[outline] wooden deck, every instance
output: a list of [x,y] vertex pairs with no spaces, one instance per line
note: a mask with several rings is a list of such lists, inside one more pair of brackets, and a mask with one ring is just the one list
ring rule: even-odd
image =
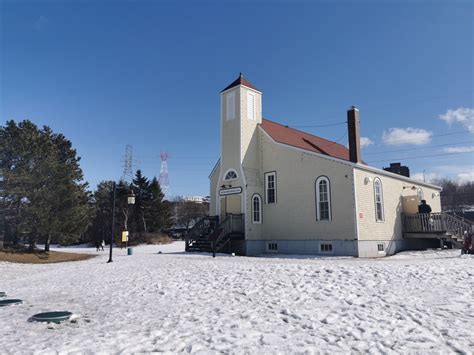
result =
[[469,222],[443,212],[438,213],[416,214],[402,214],[403,233],[434,234],[447,234],[463,235],[464,231],[472,232],[472,224]]

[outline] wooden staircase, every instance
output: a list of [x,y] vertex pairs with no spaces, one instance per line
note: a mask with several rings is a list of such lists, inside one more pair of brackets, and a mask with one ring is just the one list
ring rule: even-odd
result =
[[210,253],[223,252],[231,253],[231,242],[233,239],[238,240],[244,239],[244,218],[243,214],[227,214],[226,218],[220,223],[218,223],[218,216],[205,217],[195,224],[186,237],[185,250],[189,252],[206,252]]
[[459,248],[463,247],[464,232],[473,233],[474,231],[474,226],[472,222],[457,217],[444,212],[438,212],[440,213],[418,214],[402,214],[403,228],[403,232],[405,236],[409,236],[413,235],[419,238],[436,238],[442,241],[446,241]]

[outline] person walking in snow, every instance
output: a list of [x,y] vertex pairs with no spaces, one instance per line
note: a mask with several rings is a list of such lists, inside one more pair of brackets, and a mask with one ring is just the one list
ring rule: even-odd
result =
[[96,249],[97,252],[100,250],[101,242],[98,240],[97,239],[95,243]]
[[461,253],[464,254],[473,254],[474,252],[472,242],[472,235],[466,231],[465,230],[464,235],[463,246],[461,250]]
[[105,242],[103,239],[100,244],[102,252],[103,250],[104,252]]

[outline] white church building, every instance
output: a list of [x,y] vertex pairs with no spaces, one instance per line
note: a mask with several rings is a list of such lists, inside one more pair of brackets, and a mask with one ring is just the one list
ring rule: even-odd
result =
[[359,122],[359,110],[352,106],[347,112],[349,142],[348,147],[278,123],[262,117],[262,92],[241,75],[220,93],[221,100],[220,135],[220,158],[210,174],[210,216],[219,216],[220,223],[231,218],[234,224],[239,223],[241,230],[232,237],[227,246],[229,251],[245,255],[257,255],[268,253],[324,255],[341,255],[371,257],[383,256],[414,247],[433,245],[434,239],[405,238],[402,226],[402,209],[416,213],[419,200],[425,199],[434,212],[441,212],[440,197],[441,188],[380,169],[369,166],[362,161],[360,145]]

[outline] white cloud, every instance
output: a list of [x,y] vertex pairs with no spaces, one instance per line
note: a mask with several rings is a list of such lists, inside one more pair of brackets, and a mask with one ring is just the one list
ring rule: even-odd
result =
[[449,124],[458,123],[462,124],[465,128],[469,130],[469,132],[474,133],[474,109],[461,107],[454,110],[448,110],[444,115],[440,115],[439,118],[443,120]]
[[474,146],[463,146],[459,147],[448,147],[443,149],[444,152],[449,153],[465,153],[474,152]]
[[[466,167],[466,165],[441,165],[433,168],[434,171],[426,172],[424,173],[426,182],[432,182],[435,180],[446,178],[456,181],[459,183],[474,182],[474,168],[471,164]],[[418,173],[411,174],[411,178],[420,181],[424,181],[423,176],[423,172],[416,172]]]
[[374,143],[370,138],[366,137],[361,137],[360,140],[360,144],[361,148],[364,148],[370,145],[374,144]]
[[422,182],[424,181],[429,183],[430,182],[438,178],[440,176],[436,173],[428,173],[418,172],[420,173],[415,173],[410,176],[412,179],[417,180]]
[[457,180],[462,183],[473,182],[474,182],[474,169],[468,172],[461,173],[457,175]]
[[382,138],[383,142],[388,145],[402,145],[406,144],[419,145],[423,145],[429,143],[431,139],[432,132],[423,129],[415,128],[407,127],[409,128],[389,128],[388,132],[384,130]]

